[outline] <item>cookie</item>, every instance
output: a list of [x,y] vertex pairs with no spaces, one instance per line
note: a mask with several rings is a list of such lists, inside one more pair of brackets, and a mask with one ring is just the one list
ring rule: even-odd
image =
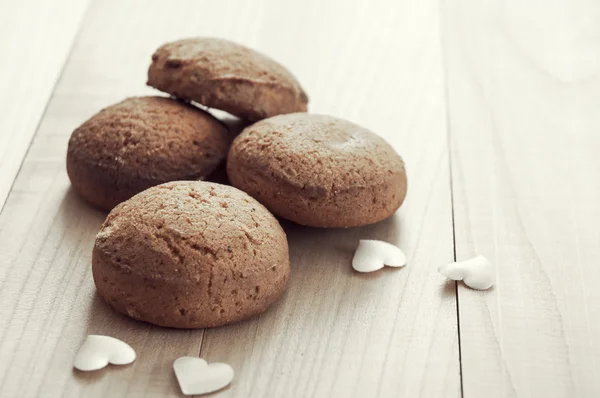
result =
[[261,121],[246,128],[234,141],[230,149],[227,162],[228,177],[232,185],[248,193],[262,203],[275,214],[302,225],[318,227],[350,227],[371,224],[391,216],[401,205],[406,195],[407,179],[403,160],[385,140],[366,129],[350,122],[329,116],[300,113],[277,116]]
[[223,164],[231,141],[227,128],[211,115],[195,107],[168,98],[158,97],[137,97],[126,99],[99,112],[74,131],[69,142],[67,156],[67,171],[73,187],[84,199],[99,208],[109,210],[118,204],[149,187],[170,181],[206,179]]
[[307,111],[308,98],[295,77],[284,67],[270,58],[258,52],[227,40],[211,38],[190,38],[165,44],[154,53],[148,73],[148,85],[182,99],[195,101],[206,106],[226,111],[241,118],[253,121],[281,114]]
[[290,273],[288,246],[286,236],[276,219],[258,202],[243,192],[231,187],[208,182],[196,181],[166,183],[144,191],[116,207],[108,216],[96,238],[92,258],[93,276],[99,295],[117,311],[135,319],[161,326],[179,328],[201,328],[218,326],[242,320],[265,311],[285,290]]

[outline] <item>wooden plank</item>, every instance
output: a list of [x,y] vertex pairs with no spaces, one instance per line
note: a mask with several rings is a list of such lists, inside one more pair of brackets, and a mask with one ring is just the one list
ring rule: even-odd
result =
[[[261,45],[275,52],[282,38],[276,32],[302,31],[311,33],[289,50],[290,62],[308,85],[312,111],[344,116],[371,128],[391,141],[407,161],[409,176],[409,200],[395,218],[369,228],[328,231],[285,225],[291,245],[292,283],[285,297],[270,311],[259,318],[233,326],[206,331],[201,356],[211,361],[227,361],[237,370],[237,379],[225,396],[403,397],[422,396],[452,397],[460,394],[454,283],[446,285],[436,268],[453,257],[448,165],[437,2],[363,2],[344,8],[318,1],[274,4],[265,11]],[[351,259],[359,238],[383,239],[398,244],[406,251],[410,261],[406,269],[399,271],[387,270],[368,276],[357,275],[350,268]],[[295,23],[279,17],[286,13],[294,15]],[[307,62],[307,54],[318,54],[318,61]],[[309,26],[328,26],[317,34]],[[375,21],[374,29],[361,28]]]
[[[179,396],[171,364],[180,355],[201,355],[211,361],[230,362],[237,373],[233,384],[221,396],[460,396],[460,386],[455,289],[434,270],[453,258],[448,155],[446,136],[438,4],[435,0],[417,2],[322,2],[315,0],[284,4],[276,0],[248,2],[146,1],[95,1],[0,218],[0,396]],[[274,307],[261,316],[239,324],[207,331],[178,331],[148,326],[112,313],[95,295],[89,267],[92,243],[104,215],[84,205],[70,189],[64,166],[64,154],[71,130],[99,109],[126,96],[153,92],[144,86],[146,69],[154,47],[166,41],[195,34],[230,38],[263,50],[291,68],[311,95],[311,110],[346,117],[384,135],[406,159],[409,172],[409,197],[401,211],[388,221],[368,228],[324,231],[284,224],[290,239],[293,273],[289,291]],[[83,375],[72,370],[72,360],[86,333],[108,334],[128,341],[138,351],[138,360],[131,366]],[[383,239],[401,245],[411,262],[404,270],[382,270],[372,276],[352,273],[349,262],[359,238]]]
[[73,0],[35,0],[9,1],[1,0],[0,5],[0,53],[3,59],[2,72],[0,76],[0,107],[2,114],[0,121],[0,211],[4,203],[52,92],[54,86],[64,65],[89,1]]
[[600,397],[600,290],[600,269],[596,263],[599,254],[600,190],[600,113],[600,57],[598,13],[600,9],[596,2],[476,1],[447,0],[444,9],[445,52],[448,67],[449,107],[457,257],[461,259],[482,253],[497,265],[498,286],[488,292],[477,292],[461,287],[459,291],[460,330],[464,397]]

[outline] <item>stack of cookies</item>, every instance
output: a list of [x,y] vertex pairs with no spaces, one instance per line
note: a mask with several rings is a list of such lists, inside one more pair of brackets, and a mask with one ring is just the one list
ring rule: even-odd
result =
[[[351,227],[373,224],[394,214],[406,196],[406,175],[402,159],[386,141],[361,126],[334,117],[306,113],[308,98],[298,81],[286,68],[263,54],[224,39],[194,38],[164,44],[153,54],[147,84],[172,96],[128,98],[99,112],[72,133],[67,154],[67,169],[73,188],[89,203],[110,213],[96,239],[92,261],[94,280],[101,297],[116,310],[140,320],[167,327],[186,328],[213,327],[245,319],[266,309],[284,292],[290,273],[287,237],[273,214],[303,225],[315,227]],[[196,105],[223,110],[252,123],[234,138],[223,123]],[[225,167],[231,186],[213,183]]]

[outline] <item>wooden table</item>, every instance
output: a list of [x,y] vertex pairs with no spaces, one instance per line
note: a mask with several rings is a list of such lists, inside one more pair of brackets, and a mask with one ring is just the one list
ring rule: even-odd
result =
[[[233,384],[216,397],[600,397],[600,3],[593,0],[476,0],[298,1],[0,0],[0,204],[4,203],[0,217],[0,397],[63,396],[107,397],[181,396],[171,367],[175,357],[190,355],[231,364],[237,373]],[[287,294],[265,314],[235,325],[208,330],[182,331],[154,327],[118,316],[97,298],[89,267],[93,239],[105,215],[82,203],[70,188],[64,161],[67,141],[74,128],[103,107],[129,96],[154,92],[144,85],[151,52],[164,41],[198,35],[225,37],[259,49],[290,67],[308,91],[311,111],[343,117],[359,123],[387,138],[405,159],[410,177],[407,202],[393,218],[372,227],[343,230],[317,230],[285,224],[291,246],[292,278]],[[85,374],[72,371],[73,356],[87,334],[107,334],[128,341],[139,353],[134,365]],[[349,264],[359,238],[383,239],[399,245],[409,256],[408,267],[359,276]],[[438,265],[482,253],[496,265],[498,286],[480,293],[445,280],[437,271]]]

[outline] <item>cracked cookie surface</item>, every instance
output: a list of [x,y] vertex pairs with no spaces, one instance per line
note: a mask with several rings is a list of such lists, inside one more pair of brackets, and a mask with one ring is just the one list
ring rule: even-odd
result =
[[348,121],[329,116],[303,113],[297,113],[278,116],[263,120],[248,127],[235,139],[230,149],[227,162],[227,171],[231,184],[253,196],[275,214],[299,224],[317,227],[350,227],[372,224],[391,216],[401,205],[406,195],[407,179],[403,160],[384,139],[364,128]]
[[214,38],[188,38],[163,45],[153,54],[151,66],[149,67],[147,84],[157,89],[183,99],[195,101],[209,107],[223,110],[241,118],[254,121],[280,114],[296,112],[305,112],[307,108],[308,98],[296,78],[284,67],[272,59],[256,51],[244,46],[227,40]]
[[287,238],[276,219],[257,201],[236,188],[207,182],[169,182],[149,189],[118,205],[108,216],[96,238],[92,259],[93,276],[99,294],[114,309],[133,318],[162,326],[181,328],[201,328],[218,326],[238,321],[265,311],[285,291],[290,271]]
[[211,115],[195,107],[165,97],[133,97],[108,107],[93,116],[74,131],[69,141],[67,156],[67,170],[74,189],[87,201],[104,210],[108,210],[146,188],[169,181],[207,179],[224,162],[231,138],[226,127]]

